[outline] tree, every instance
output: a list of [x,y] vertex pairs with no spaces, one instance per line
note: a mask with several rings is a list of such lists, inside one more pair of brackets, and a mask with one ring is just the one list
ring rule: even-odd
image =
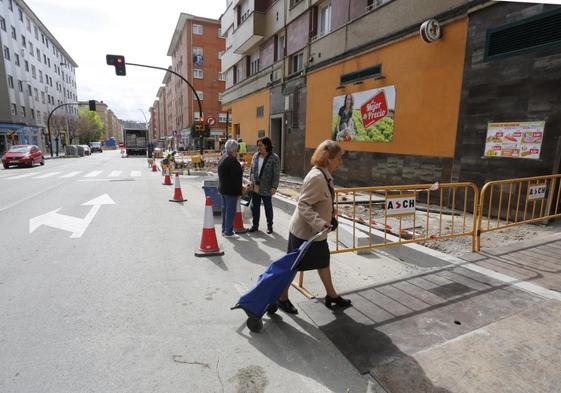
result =
[[75,134],[74,136],[78,136],[81,143],[88,143],[92,141],[97,141],[101,140],[105,133],[105,126],[97,112],[89,111],[88,108],[84,107],[80,108],[78,124],[77,123]]

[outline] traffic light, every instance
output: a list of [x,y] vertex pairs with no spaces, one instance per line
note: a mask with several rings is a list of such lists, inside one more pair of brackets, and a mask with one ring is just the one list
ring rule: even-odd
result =
[[90,111],[94,111],[95,113],[96,109],[96,101],[94,100],[90,100],[88,101],[89,105],[89,109]]
[[122,76],[126,75],[125,59],[124,56],[120,55],[106,55],[106,59],[107,65],[111,65],[115,66],[115,70],[116,74]]

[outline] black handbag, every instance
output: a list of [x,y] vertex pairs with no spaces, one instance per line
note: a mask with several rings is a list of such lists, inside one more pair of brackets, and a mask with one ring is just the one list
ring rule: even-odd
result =
[[336,217],[332,217],[331,221],[330,225],[331,223],[331,230],[329,231],[335,231],[337,229],[338,225],[338,221]]

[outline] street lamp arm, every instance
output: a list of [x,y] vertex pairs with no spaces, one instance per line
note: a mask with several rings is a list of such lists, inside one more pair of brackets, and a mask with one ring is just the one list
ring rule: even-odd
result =
[[163,70],[167,72],[169,72],[179,77],[180,78],[190,87],[194,94],[198,104],[200,117],[202,118],[203,113],[202,110],[202,106],[198,95],[195,89],[188,80],[184,78],[181,74],[175,72],[167,68],[145,65],[144,64],[130,63],[126,62],[125,64],[127,65],[136,66],[147,68]]
[[[49,139],[49,146],[50,150],[51,158],[53,157],[53,153],[51,141],[51,135],[50,122],[52,114],[59,108],[65,106],[75,105],[79,105],[80,104],[76,102],[74,103],[64,103],[57,106],[49,113],[47,123],[47,128]],[[58,155],[58,139],[57,141],[57,157]]]

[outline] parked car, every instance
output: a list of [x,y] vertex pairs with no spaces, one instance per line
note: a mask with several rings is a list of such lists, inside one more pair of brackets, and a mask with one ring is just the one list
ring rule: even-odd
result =
[[24,166],[33,166],[33,164],[38,163],[43,166],[45,162],[42,151],[35,145],[14,145],[6,152],[2,158],[2,163],[5,169],[8,169],[11,165]]
[[97,151],[102,152],[102,146],[101,142],[91,142],[89,146],[90,146],[91,152],[93,152]]
[[92,149],[91,150],[90,146],[86,145],[81,145],[81,146],[84,150],[84,155],[91,155]]

